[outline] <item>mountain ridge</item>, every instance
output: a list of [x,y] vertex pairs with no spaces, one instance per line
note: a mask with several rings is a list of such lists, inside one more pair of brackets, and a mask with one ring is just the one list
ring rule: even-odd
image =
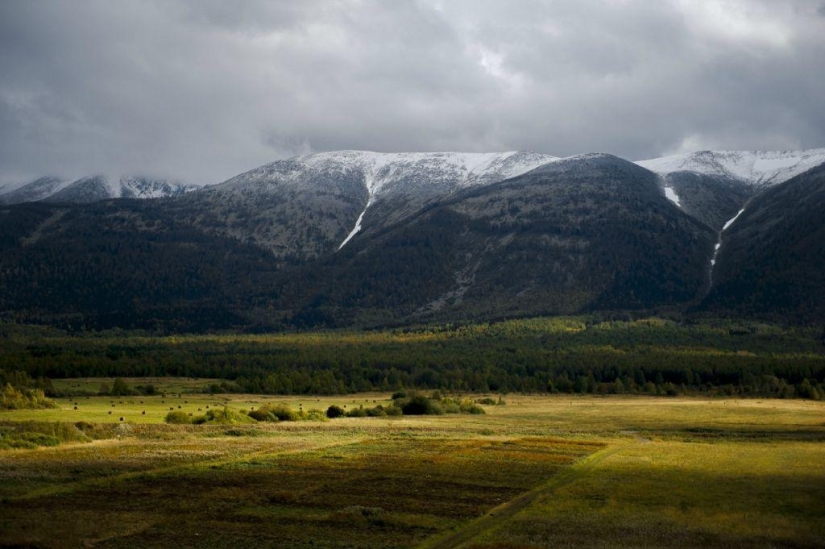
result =
[[170,197],[199,189],[200,187],[177,181],[141,176],[122,176],[116,179],[105,175],[92,175],[74,179],[68,179],[51,176],[42,177],[21,185],[7,185],[0,190],[0,204],[8,205],[29,202],[45,201],[59,203],[87,203],[103,200],[122,198],[142,199]]
[[687,171],[711,176],[726,177],[757,186],[768,186],[781,183],[825,162],[825,147],[816,149],[774,151],[754,150],[706,150],[636,161],[637,164],[661,175]]
[[[777,174],[751,181],[717,173],[712,162],[691,170],[657,172],[607,153],[591,153],[564,158],[525,152],[489,153],[382,153],[343,151],[297,157],[266,164],[211,187],[154,200],[93,200],[83,197],[103,194],[109,181],[90,178],[53,200],[0,206],[0,315],[6,318],[98,327],[156,327],[169,331],[239,328],[261,330],[284,328],[371,326],[603,311],[684,313],[688,310],[764,314],[779,308],[769,289],[781,285],[789,303],[796,303],[808,321],[825,314],[810,302],[825,298],[825,292],[806,284],[804,297],[783,282],[817,270],[819,248],[804,238],[788,257],[782,245],[786,235],[820,234],[820,171],[816,167],[779,183]],[[771,283],[750,294],[731,278],[760,275],[751,258],[764,256]],[[784,174],[818,158],[816,150],[783,157]],[[804,224],[783,223],[798,208],[806,212]],[[751,203],[769,213],[757,216],[750,213]],[[792,320],[795,306],[788,306],[780,314]],[[62,184],[45,178],[42,186]],[[716,260],[719,273],[709,274]]]

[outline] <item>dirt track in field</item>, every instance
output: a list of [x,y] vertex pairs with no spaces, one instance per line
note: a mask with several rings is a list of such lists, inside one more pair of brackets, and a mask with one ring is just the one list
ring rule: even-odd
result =
[[548,495],[560,488],[572,483],[593,471],[598,465],[613,455],[633,445],[649,441],[642,439],[629,444],[622,444],[611,446],[589,455],[562,471],[547,483],[498,506],[483,516],[473,521],[466,526],[444,537],[429,540],[420,545],[418,549],[452,549],[457,548],[467,543],[479,535],[501,525],[509,520],[540,497]]

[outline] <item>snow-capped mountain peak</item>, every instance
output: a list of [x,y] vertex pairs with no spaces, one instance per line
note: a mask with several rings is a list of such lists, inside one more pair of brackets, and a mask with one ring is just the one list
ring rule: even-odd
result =
[[[272,162],[237,176],[210,189],[207,194],[230,195],[259,205],[278,196],[277,216],[295,216],[295,208],[304,209],[310,202],[317,211],[331,208],[338,213],[327,212],[317,222],[325,234],[332,234],[336,229],[327,220],[350,218],[345,223],[349,228],[338,244],[339,250],[364,228],[373,228],[397,222],[418,211],[427,204],[465,188],[487,185],[517,176],[558,159],[554,156],[528,152],[476,153],[444,152],[381,153],[368,151],[345,150],[319,153]],[[282,241],[286,232],[282,231],[280,235],[266,233],[266,242]],[[282,245],[288,248],[292,245],[290,241]]]
[[70,203],[86,203],[115,198],[155,198],[179,195],[200,188],[179,182],[153,178],[126,176],[120,178],[101,175],[94,175],[75,179],[65,179],[54,177],[44,177],[9,190],[0,196],[0,203],[11,204],[40,201]]
[[439,187],[446,185],[452,190],[510,178],[557,159],[553,156],[528,152],[480,153],[439,152],[429,153],[383,153],[347,150],[343,151],[325,152],[273,162],[235,177],[222,184],[218,188],[234,187],[239,188],[269,184],[313,185],[318,181],[310,176],[351,174],[361,176],[371,197],[387,192],[400,183],[409,190],[414,183],[427,181],[428,186]]
[[825,148],[819,149],[782,151],[700,151],[691,153],[638,161],[636,163],[641,166],[662,175],[684,171],[695,172],[700,174],[727,177],[760,186],[767,186],[783,182],[825,162]]

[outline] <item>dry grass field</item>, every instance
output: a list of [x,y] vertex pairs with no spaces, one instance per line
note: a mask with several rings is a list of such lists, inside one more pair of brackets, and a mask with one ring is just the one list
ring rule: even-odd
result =
[[[0,546],[59,547],[501,547],[825,547],[825,403],[794,400],[712,400],[695,398],[506,396],[506,405],[485,406],[486,415],[452,415],[224,425],[165,425],[162,420],[170,409],[199,414],[208,406],[244,410],[271,402],[287,403],[295,409],[371,406],[388,401],[388,394],[364,394],[334,397],[280,397],[189,393],[202,381],[177,379],[175,389],[160,379],[165,396],[85,397],[60,398],[57,409],[0,412],[0,433],[29,429],[77,432],[76,441],[48,447],[0,450]],[[97,383],[101,380],[70,380],[65,383]]]

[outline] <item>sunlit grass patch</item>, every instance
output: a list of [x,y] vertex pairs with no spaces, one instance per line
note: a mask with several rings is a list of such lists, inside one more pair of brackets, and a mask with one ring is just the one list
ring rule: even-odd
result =
[[825,526],[820,519],[825,515],[825,479],[822,466],[825,461],[825,448],[822,444],[801,442],[773,443],[729,442],[711,444],[687,442],[663,441],[629,447],[609,458],[595,472],[539,501],[521,513],[509,524],[489,533],[478,542],[484,546],[495,547],[498,542],[539,547],[573,546],[600,547],[607,545],[627,547],[648,546],[680,547],[689,546],[784,546],[817,547],[825,535]]

